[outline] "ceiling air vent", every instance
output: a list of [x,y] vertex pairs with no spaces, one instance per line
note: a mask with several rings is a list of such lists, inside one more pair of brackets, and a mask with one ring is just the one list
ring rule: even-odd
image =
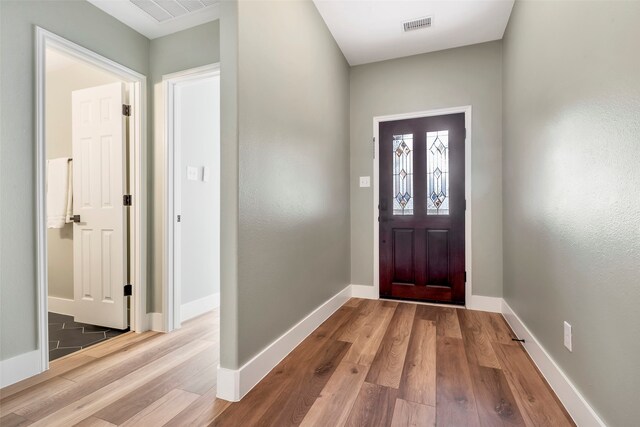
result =
[[404,33],[405,32],[431,27],[432,23],[432,16],[420,18],[414,20],[403,22]]
[[162,22],[194,12],[212,6],[220,0],[128,0],[156,20],[158,22]]

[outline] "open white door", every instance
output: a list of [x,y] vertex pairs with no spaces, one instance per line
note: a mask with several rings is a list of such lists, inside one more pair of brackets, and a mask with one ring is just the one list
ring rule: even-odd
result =
[[127,308],[123,288],[127,281],[127,235],[126,212],[123,202],[126,188],[125,170],[126,164],[126,125],[123,110],[125,87],[122,82],[105,85],[72,92],[73,207],[75,217],[73,241],[74,251],[74,301],[75,321],[119,329],[127,328]]

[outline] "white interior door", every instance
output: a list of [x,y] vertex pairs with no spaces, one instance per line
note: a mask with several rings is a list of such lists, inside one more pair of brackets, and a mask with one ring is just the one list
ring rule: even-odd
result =
[[110,84],[72,92],[73,207],[73,213],[80,216],[79,222],[74,222],[74,307],[75,321],[119,329],[127,328],[127,309],[123,289],[127,281],[126,208],[122,205],[126,187],[125,171],[126,163],[126,127],[122,109],[125,97],[125,87],[122,82]]

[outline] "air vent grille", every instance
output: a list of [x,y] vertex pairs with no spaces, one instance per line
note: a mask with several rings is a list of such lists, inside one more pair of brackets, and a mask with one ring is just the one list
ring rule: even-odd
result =
[[220,0],[128,0],[158,22],[163,22],[201,10],[219,3]]
[[432,23],[432,16],[425,17],[416,19],[409,21],[404,22],[403,25],[404,32],[405,32],[431,27]]

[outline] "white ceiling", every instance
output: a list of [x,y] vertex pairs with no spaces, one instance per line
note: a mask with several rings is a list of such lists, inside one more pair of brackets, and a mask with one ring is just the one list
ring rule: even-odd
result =
[[[502,38],[515,0],[313,0],[315,4],[350,65],[356,65],[496,40]],[[432,27],[403,33],[403,22],[427,16],[432,16]]]
[[220,15],[219,4],[221,0],[87,0],[94,5],[150,39],[157,38],[218,19]]

